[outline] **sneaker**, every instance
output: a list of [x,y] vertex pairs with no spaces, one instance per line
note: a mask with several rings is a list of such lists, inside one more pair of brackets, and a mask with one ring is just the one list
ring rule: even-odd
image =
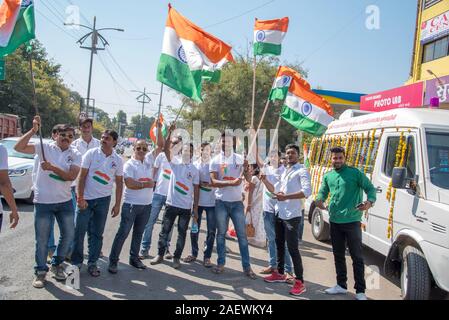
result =
[[173,268],[175,269],[179,269],[181,268],[181,264],[180,259],[176,258],[174,258],[173,261]]
[[159,255],[157,256],[153,259],[151,260],[150,264],[153,265],[157,265],[163,262],[164,261],[164,257],[163,256],[159,256]]
[[113,262],[110,262],[108,269],[108,272],[112,274],[117,274],[118,272],[118,264]]
[[295,280],[295,283],[293,287],[290,292],[291,295],[299,296],[305,292],[306,292],[306,288],[303,283],[303,282],[299,280]]
[[65,281],[67,278],[67,274],[65,273],[65,269],[63,265],[54,266],[54,264],[51,268],[51,272],[53,273],[53,278],[54,278],[58,281]]
[[347,294],[347,289],[345,289],[338,285],[335,285],[337,286],[325,290],[325,293],[331,295]]
[[143,270],[147,269],[146,265],[144,264],[139,260],[130,260],[129,262],[131,266],[132,266],[138,269]]
[[140,252],[139,259],[144,260],[146,260],[151,258],[149,254],[149,250],[141,250]]
[[45,287],[46,279],[46,272],[44,271],[38,271],[32,284],[34,288],[41,289]]
[[172,254],[167,250],[165,257],[165,259],[170,260],[174,259],[173,258]]
[[356,296],[356,300],[363,301],[364,301],[368,300],[366,294],[364,293],[357,293]]
[[264,281],[268,283],[285,283],[287,279],[287,277],[284,273],[284,275],[279,274],[278,271],[274,271],[270,276],[264,277]]

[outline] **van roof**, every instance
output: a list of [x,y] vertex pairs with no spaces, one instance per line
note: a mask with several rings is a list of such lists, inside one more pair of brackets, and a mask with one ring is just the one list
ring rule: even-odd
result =
[[449,110],[422,108],[419,109],[403,108],[401,109],[397,109],[355,117],[350,119],[341,120],[337,120],[331,123],[328,128],[326,134],[333,134],[385,128],[411,128],[434,127],[447,127],[449,131]]

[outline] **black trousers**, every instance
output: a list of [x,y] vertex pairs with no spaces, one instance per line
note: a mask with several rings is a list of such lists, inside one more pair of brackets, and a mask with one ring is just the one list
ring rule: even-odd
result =
[[346,253],[346,244],[347,244],[353,263],[353,269],[355,281],[355,287],[356,293],[365,293],[366,288],[364,262],[362,248],[362,237],[361,222],[353,222],[355,223],[339,224],[331,223],[330,227],[333,251],[337,276],[337,284],[343,288],[347,289],[347,272],[345,255]]
[[186,236],[191,216],[191,210],[178,208],[177,207],[167,206],[164,216],[162,224],[162,229],[159,236],[158,249],[158,255],[163,256],[167,249],[168,238],[173,227],[175,222],[176,218],[179,217],[178,222],[178,238],[176,246],[176,250],[174,253],[174,259],[180,259],[185,246]]
[[303,282],[303,267],[302,260],[299,249],[299,240],[298,235],[301,219],[300,217],[289,220],[283,220],[276,216],[275,225],[276,244],[277,256],[277,261],[278,271],[280,274],[284,274],[285,256],[285,244],[287,241],[287,247],[292,260],[293,265],[296,279]]

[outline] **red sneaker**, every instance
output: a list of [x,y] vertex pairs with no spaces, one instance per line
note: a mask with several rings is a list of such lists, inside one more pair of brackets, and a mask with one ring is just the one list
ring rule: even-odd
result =
[[291,291],[290,292],[291,295],[299,296],[305,292],[306,292],[306,288],[301,280],[296,280],[294,285]]
[[278,271],[274,271],[270,276],[264,277],[264,281],[270,283],[285,283],[287,279],[287,277],[284,273],[284,275],[279,274]]

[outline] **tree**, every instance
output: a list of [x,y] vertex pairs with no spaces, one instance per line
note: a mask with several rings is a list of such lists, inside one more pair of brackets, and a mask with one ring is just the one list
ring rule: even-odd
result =
[[[226,66],[222,71],[220,84],[204,83],[203,88],[203,103],[197,103],[190,99],[184,98],[183,103],[187,106],[181,114],[180,126],[192,131],[192,122],[198,120],[202,122],[203,129],[213,128],[221,131],[225,129],[240,129],[245,130],[250,127],[251,115],[253,72],[253,59],[238,54],[235,62]],[[278,59],[274,58],[265,58],[257,63],[256,82],[255,119],[255,127],[259,123],[277,71]],[[295,142],[297,137],[296,129],[283,120],[279,129],[279,145],[284,146],[289,143]],[[270,129],[275,129],[278,121],[282,103],[271,104],[264,121],[262,129],[267,129],[268,135]],[[299,72],[306,78],[307,73],[299,64],[286,64]]]
[[131,125],[134,129],[134,136],[137,137],[137,134],[141,132],[143,134],[141,138],[144,139],[150,139],[150,135],[149,135],[151,127],[156,119],[154,117],[148,118],[148,117],[144,115],[143,118],[143,131],[141,128],[141,115],[137,115],[131,118]]
[[[38,41],[33,41],[31,54],[33,59],[33,72],[35,76],[37,103],[42,120],[42,131],[44,136],[50,136],[51,129],[55,124],[62,123],[67,123],[73,125],[77,125],[77,117],[79,109],[79,102],[74,101],[75,96],[64,84],[60,76],[60,65],[48,59],[46,51]],[[28,54],[23,46],[6,58],[6,81],[0,81],[0,112],[15,114],[23,119],[22,125],[24,131],[29,130],[32,125],[32,120],[35,114],[33,103],[32,85],[29,68]]]

